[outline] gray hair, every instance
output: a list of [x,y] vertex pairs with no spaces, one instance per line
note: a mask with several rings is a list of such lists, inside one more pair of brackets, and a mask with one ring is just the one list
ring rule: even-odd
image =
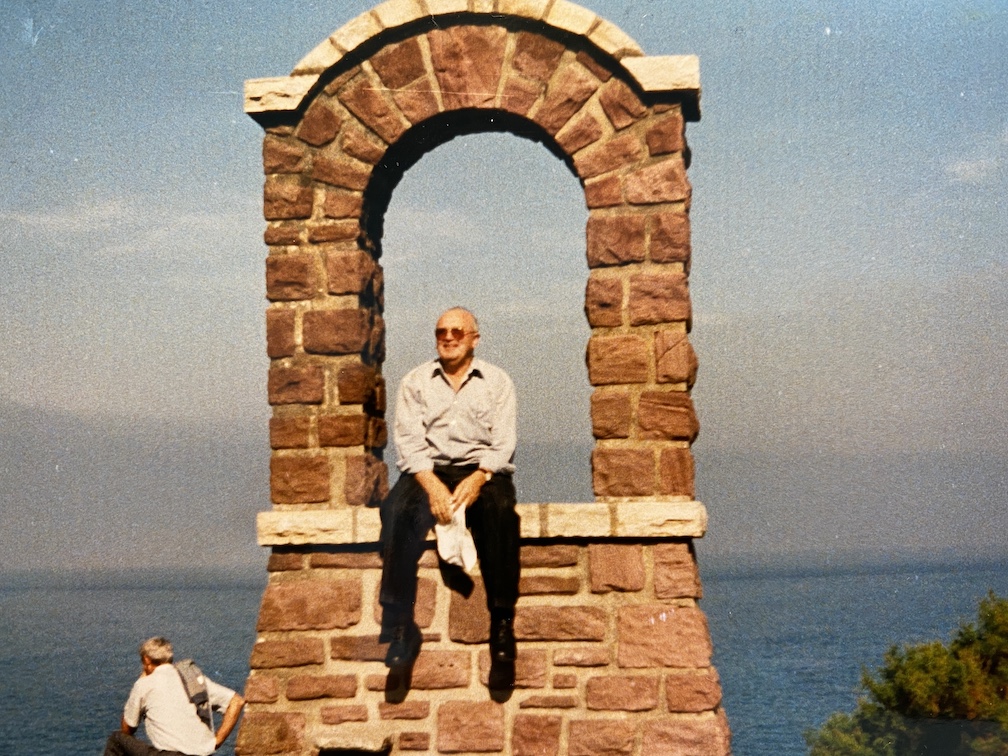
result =
[[173,648],[171,643],[165,637],[154,637],[145,641],[140,645],[139,650],[140,655],[147,658],[156,665],[173,662]]

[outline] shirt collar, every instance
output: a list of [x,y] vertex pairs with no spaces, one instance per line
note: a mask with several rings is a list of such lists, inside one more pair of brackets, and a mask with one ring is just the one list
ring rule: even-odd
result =
[[[471,377],[484,378],[483,362],[477,358],[473,358],[469,368],[463,380],[463,384]],[[435,358],[432,362],[432,367],[430,377],[433,378],[438,376],[446,378],[439,360]]]

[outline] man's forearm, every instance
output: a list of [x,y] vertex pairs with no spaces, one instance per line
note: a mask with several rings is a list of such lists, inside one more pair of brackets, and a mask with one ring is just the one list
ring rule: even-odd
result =
[[132,735],[136,733],[137,727],[132,727],[126,723],[125,718],[122,718],[120,728],[122,733],[128,735]]
[[216,747],[220,747],[230,734],[237,723],[245,702],[242,696],[236,693],[230,700],[223,716],[221,724],[216,734]]

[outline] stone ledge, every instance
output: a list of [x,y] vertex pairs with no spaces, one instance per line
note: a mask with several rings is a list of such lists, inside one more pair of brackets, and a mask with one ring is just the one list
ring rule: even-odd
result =
[[[522,539],[563,538],[632,538],[703,537],[707,527],[707,512],[700,502],[683,499],[628,499],[591,503],[524,503],[517,506],[521,521]],[[257,538],[260,546],[366,544],[378,542],[380,531],[379,512],[374,508],[346,507],[341,509],[261,512],[257,514]]]

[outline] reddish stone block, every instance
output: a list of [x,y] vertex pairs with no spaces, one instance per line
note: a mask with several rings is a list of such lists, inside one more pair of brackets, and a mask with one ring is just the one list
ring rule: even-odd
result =
[[585,297],[585,313],[589,323],[593,327],[617,327],[623,324],[623,280],[616,278],[601,278],[591,275],[587,283]]
[[607,666],[611,662],[609,648],[590,647],[577,647],[559,648],[553,652],[553,662],[555,666],[589,667]]
[[578,176],[585,180],[635,164],[644,158],[644,149],[641,144],[640,139],[635,133],[627,133],[604,140],[581,152],[573,159]]
[[592,393],[590,408],[593,436],[598,439],[628,438],[630,434],[632,415],[632,406],[629,394],[623,391],[617,392],[596,390]]
[[280,688],[278,679],[272,675],[254,674],[247,679],[244,696],[247,702],[252,704],[261,703],[275,703],[279,698]]
[[520,548],[520,560],[523,568],[547,567],[568,567],[577,565],[580,551],[577,545],[558,544],[554,545],[525,545]]
[[361,234],[359,221],[354,219],[335,222],[326,222],[313,224],[308,227],[308,240],[313,243],[351,242],[356,241]]
[[715,710],[721,704],[722,694],[719,678],[715,669],[711,668],[705,670],[690,670],[675,674],[665,675],[665,687],[668,711],[680,713],[696,713]]
[[295,130],[295,136],[310,145],[317,147],[321,147],[333,141],[339,132],[343,122],[343,117],[336,113],[327,99],[323,98],[316,98],[308,108],[301,122]]
[[486,603],[486,595],[482,580],[476,580],[471,594],[467,597],[456,591],[451,592],[449,611],[449,636],[452,641],[463,643],[483,643],[489,639],[489,626],[490,618]]
[[666,544],[656,544],[653,549],[655,596],[660,599],[691,598],[698,599],[702,597],[702,587],[692,546],[687,543],[668,543]]
[[296,350],[295,333],[295,311],[289,310],[268,309],[266,315],[267,355],[273,359],[292,356]]
[[578,681],[578,676],[574,674],[557,674],[553,676],[552,683],[552,687],[555,689],[573,689],[577,687]]
[[267,298],[272,301],[288,301],[309,299],[315,296],[318,290],[315,256],[308,254],[292,254],[288,255],[270,255],[266,260],[266,290]]
[[380,554],[373,550],[367,551],[351,551],[319,552],[312,553],[309,557],[309,567],[323,569],[382,569],[382,560]]
[[376,263],[370,255],[360,250],[333,250],[327,252],[325,256],[325,266],[328,284],[328,291],[332,294],[358,294],[364,291],[370,283],[376,268]]
[[306,448],[310,445],[311,418],[306,416],[298,416],[294,417],[272,417],[269,422],[269,432],[271,449],[279,449]]
[[375,392],[376,380],[376,369],[370,366],[359,364],[341,366],[337,375],[337,390],[340,404],[365,404],[371,399]]
[[575,595],[580,590],[581,582],[579,577],[575,576],[547,575],[523,575],[520,579],[519,591],[521,595]]
[[340,147],[344,153],[365,163],[375,165],[381,160],[386,151],[386,145],[374,138],[362,128],[355,126],[350,126],[345,129],[340,141]]
[[589,710],[628,711],[649,711],[655,709],[658,703],[659,678],[655,676],[610,675],[590,678],[586,684],[586,705]]
[[[545,649],[529,649],[518,646],[514,670],[514,687],[519,689],[544,688],[546,684],[547,658]],[[483,685],[489,685],[489,675],[491,666],[489,650],[484,648],[479,655],[479,662],[480,680]]]
[[515,47],[511,62],[514,69],[526,77],[543,83],[548,82],[558,65],[565,50],[563,44],[539,35],[526,32],[519,32],[515,37]]
[[383,419],[371,417],[369,420],[366,444],[369,448],[376,449],[384,448],[387,444],[388,439],[386,422]]
[[631,592],[643,590],[646,577],[643,548],[640,544],[593,543],[588,545],[591,588],[592,593],[603,593],[613,591]]
[[646,391],[641,394],[638,404],[638,425],[640,432],[640,437],[645,439],[694,441],[699,431],[699,426],[692,400],[687,393],[675,391]]
[[552,709],[570,709],[577,708],[580,704],[578,697],[570,695],[533,695],[523,700],[519,705],[521,709],[543,709],[547,708]]
[[685,132],[684,121],[680,111],[676,110],[656,121],[648,127],[645,138],[649,150],[649,154],[653,156],[680,152],[685,149]]
[[594,117],[587,112],[574,118],[556,137],[558,143],[568,156],[573,154],[602,138],[604,132],[602,128]]
[[600,607],[578,606],[519,606],[516,611],[514,626],[516,638],[523,640],[566,641],[601,641],[605,639],[607,620],[606,610]]
[[359,353],[367,343],[371,330],[370,313],[365,309],[340,309],[338,310],[314,310],[305,312],[302,318],[302,334],[304,350],[309,353],[335,355]]
[[617,206],[623,204],[622,189],[622,179],[618,176],[608,176],[589,180],[584,183],[585,199],[588,209],[594,209]]
[[320,715],[322,723],[328,725],[337,725],[347,722],[364,722],[368,721],[368,713],[367,706],[362,704],[344,704],[346,705],[325,706],[320,709]]
[[301,752],[305,745],[305,715],[300,713],[252,712],[246,713],[238,731],[235,749],[235,754],[275,754]]
[[437,713],[437,748],[440,753],[495,752],[502,751],[505,745],[504,714],[504,706],[491,701],[484,702],[450,701],[439,706]]
[[561,717],[522,714],[515,715],[512,733],[512,756],[553,756],[559,754],[562,723]]
[[387,653],[388,643],[380,643],[377,635],[362,636],[338,635],[330,638],[331,659],[360,662],[383,661]]
[[346,503],[351,506],[375,506],[388,495],[387,470],[384,463],[369,454],[350,456],[346,458],[346,475],[344,493]]
[[606,82],[612,77],[612,73],[608,68],[597,61],[588,53],[584,51],[579,51],[575,57],[575,60],[589,71],[602,82]]
[[593,215],[589,217],[586,230],[587,242],[587,260],[590,268],[619,265],[644,261],[646,252],[646,216],[635,214],[624,215]]
[[370,58],[370,62],[383,84],[390,89],[399,89],[427,74],[419,41],[417,38],[410,38],[401,43],[390,45],[382,49]]
[[658,263],[669,263],[676,262],[683,263],[688,270],[691,251],[690,228],[689,216],[684,212],[659,213],[652,217],[652,225],[649,251],[651,261]]
[[296,630],[319,630],[351,627],[361,620],[362,586],[360,576],[336,580],[299,580],[268,585],[263,596],[257,628],[261,632]]
[[642,168],[628,175],[625,180],[625,191],[628,203],[640,205],[689,201],[691,194],[691,187],[687,178],[685,166],[679,155],[669,157],[660,163]]
[[602,89],[599,96],[599,103],[615,129],[620,130],[634,123],[648,112],[646,108],[634,92],[622,81],[618,79],[611,79]]
[[418,720],[427,718],[430,713],[430,701],[406,701],[401,703],[379,702],[378,707],[379,714],[382,720]]
[[324,370],[318,366],[312,365],[301,367],[284,367],[275,365],[270,367],[268,378],[268,396],[270,405],[295,404],[319,404],[324,400],[325,378]]
[[304,146],[286,140],[272,135],[267,134],[264,139],[262,150],[264,174],[296,174],[302,172],[305,166],[306,150]]
[[693,718],[657,719],[645,723],[643,732],[642,745],[642,753],[687,754],[694,756],[727,756],[731,753],[729,728],[724,717],[712,715],[701,715]]
[[592,454],[593,489],[597,496],[644,496],[653,495],[655,491],[654,455],[650,449],[618,448],[596,448]]
[[618,632],[617,658],[619,666],[626,668],[679,667],[690,668],[710,667],[712,647],[706,619],[699,608],[657,604],[659,605],[626,606],[619,609],[617,622]]
[[644,339],[635,335],[617,335],[615,336],[593,336],[589,339],[587,361],[589,381],[593,386],[619,384],[647,383],[649,364],[648,345]]
[[325,217],[337,219],[352,218],[360,218],[363,202],[363,195],[359,193],[337,189],[333,189],[325,191],[322,210]]
[[250,669],[259,669],[284,668],[321,664],[325,661],[324,647],[322,639],[301,637],[288,640],[265,640],[257,641],[253,647],[250,659]]
[[351,415],[323,415],[318,418],[318,431],[319,445],[323,447],[338,447],[361,446],[365,443],[368,418],[362,414],[355,414]]
[[[572,721],[569,726],[568,756],[614,756],[633,754],[636,730],[634,722],[612,720],[590,719]],[[649,754],[672,753],[656,750],[644,752]]]
[[514,77],[509,77],[503,88],[500,99],[500,107],[507,111],[525,116],[542,94],[543,85]]
[[369,181],[371,173],[370,167],[362,164],[348,157],[340,155],[319,154],[315,157],[312,167],[312,179],[334,186],[355,191],[364,191]]
[[314,200],[314,193],[312,187],[301,182],[301,178],[283,175],[271,175],[266,178],[264,189],[264,216],[266,220],[305,219],[311,217]]
[[277,504],[298,504],[327,502],[330,497],[330,479],[331,471],[328,457],[323,454],[302,454],[287,456],[278,456],[274,452],[270,462],[270,481],[272,501]]
[[630,282],[628,308],[631,325],[657,324],[691,320],[691,304],[686,273],[671,272],[673,273],[641,274],[630,276]]
[[405,88],[392,92],[393,99],[402,113],[411,124],[417,124],[437,114],[440,110],[440,106],[432,89],[428,79],[424,78]]
[[268,572],[272,572],[295,571],[303,569],[304,563],[304,555],[297,552],[282,552],[274,550],[269,556],[267,567]]
[[404,732],[399,735],[398,742],[399,749],[403,751],[427,751],[430,747],[430,734],[425,732]]
[[659,477],[660,493],[666,494],[687,496],[692,498],[695,494],[695,464],[693,456],[689,449],[674,447],[661,450],[659,461]]
[[698,367],[698,360],[686,334],[678,331],[656,331],[655,336],[656,378],[658,383],[686,383],[689,388],[695,383]]
[[363,123],[388,144],[393,144],[404,134],[408,126],[400,113],[385,98],[381,84],[366,76],[359,76],[338,91],[338,96],[343,105]]
[[567,66],[554,77],[552,83],[547,90],[545,98],[532,118],[549,133],[554,135],[584,106],[599,87],[599,81],[581,66]]
[[427,35],[434,72],[440,87],[445,110],[492,107],[502,72],[507,33],[504,28],[495,26],[454,26],[431,31]]
[[264,241],[267,245],[274,246],[287,246],[299,244],[300,239],[301,225],[294,223],[279,222],[270,224],[264,232]]
[[287,683],[286,696],[289,701],[302,700],[310,700],[326,698],[352,698],[357,694],[357,675],[349,674],[342,675],[325,675],[321,676],[309,675],[301,675],[292,677]]

